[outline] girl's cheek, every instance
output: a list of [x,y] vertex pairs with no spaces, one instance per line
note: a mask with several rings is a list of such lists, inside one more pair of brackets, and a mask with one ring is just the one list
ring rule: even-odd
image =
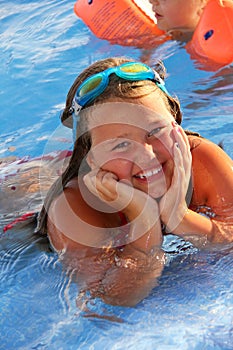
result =
[[132,175],[132,172],[133,164],[131,161],[123,159],[119,159],[119,158],[114,160],[114,159],[107,162],[101,166],[102,169],[106,171],[112,172],[112,173],[116,174],[119,180],[124,179],[130,179]]

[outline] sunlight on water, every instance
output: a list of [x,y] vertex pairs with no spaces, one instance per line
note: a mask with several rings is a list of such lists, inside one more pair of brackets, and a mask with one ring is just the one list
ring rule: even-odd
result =
[[[232,100],[233,72],[231,66],[215,72],[198,69],[196,63],[191,61],[185,49],[176,42],[167,42],[150,52],[131,47],[112,45],[93,36],[83,22],[73,14],[74,0],[32,1],[2,1],[0,14],[1,26],[0,40],[1,60],[0,80],[1,126],[0,138],[1,148],[0,180],[1,184],[0,203],[0,225],[1,229],[23,213],[30,211],[35,212],[39,210],[46,192],[65,164],[66,157],[56,158],[64,150],[72,150],[72,134],[60,126],[59,117],[64,104],[67,91],[77,74],[95,60],[109,56],[124,55],[134,57],[152,65],[159,59],[163,59],[168,71],[167,86],[170,93],[178,96],[183,107],[184,127],[197,132],[217,143],[222,142],[226,152],[233,157],[233,113]],[[232,325],[233,319],[233,285],[232,281],[233,255],[233,246],[211,248],[201,251],[184,241],[172,236],[165,237],[166,264],[164,272],[159,280],[159,284],[144,301],[132,308],[117,307],[106,305],[99,300],[80,295],[77,286],[72,280],[72,276],[64,271],[56,254],[50,250],[45,239],[36,237],[33,233],[36,218],[31,218],[0,234],[0,332],[1,338],[0,349],[62,349],[67,350],[76,349],[138,349],[143,350],[194,349],[223,350],[232,349],[233,339]],[[52,158],[40,160],[43,154],[50,154]],[[40,187],[38,192],[38,172],[40,177]]]

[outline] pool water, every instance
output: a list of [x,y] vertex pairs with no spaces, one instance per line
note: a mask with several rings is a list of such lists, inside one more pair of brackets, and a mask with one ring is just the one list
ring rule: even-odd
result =
[[[137,48],[112,45],[106,41],[96,38],[73,12],[74,0],[16,1],[0,1],[1,7],[0,15],[1,21],[0,42],[1,60],[0,77],[1,127],[0,132],[2,165],[0,175],[2,190],[0,200],[1,231],[0,236],[0,349],[103,349],[145,349],[149,350],[190,349],[224,350],[233,349],[233,249],[232,245],[199,250],[173,236],[166,237],[164,247],[167,253],[167,264],[156,288],[137,306],[128,308],[106,305],[99,300],[92,300],[86,305],[77,300],[77,287],[63,270],[56,254],[48,249],[44,241],[33,235],[34,222],[23,223],[4,233],[3,226],[22,213],[39,209],[46,191],[29,190],[30,178],[25,177],[25,192],[18,188],[17,173],[19,166],[17,159],[24,159],[23,168],[29,159],[35,162],[42,155],[72,149],[72,133],[60,125],[59,118],[69,88],[77,74],[89,64],[104,57],[124,55],[143,60],[150,65],[162,58],[168,71],[167,87],[171,94],[175,94],[180,98],[184,116],[183,127],[197,132],[217,143],[221,143],[228,154],[233,157],[233,107],[232,102],[233,72],[232,65],[217,71],[206,70],[197,63],[191,60],[184,47],[176,42],[167,42],[149,52]],[[49,181],[57,174],[50,174]],[[33,163],[34,170],[39,163]],[[51,184],[46,183],[45,189]],[[50,166],[45,162],[45,168]]]

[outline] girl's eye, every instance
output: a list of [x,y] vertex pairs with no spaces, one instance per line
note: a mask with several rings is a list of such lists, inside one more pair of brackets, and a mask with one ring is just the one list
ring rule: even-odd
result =
[[114,146],[112,150],[121,150],[125,149],[129,146],[129,142],[125,141],[124,141],[120,143],[115,146]]
[[147,137],[149,138],[158,133],[163,129],[162,127],[158,127],[153,129],[148,133]]

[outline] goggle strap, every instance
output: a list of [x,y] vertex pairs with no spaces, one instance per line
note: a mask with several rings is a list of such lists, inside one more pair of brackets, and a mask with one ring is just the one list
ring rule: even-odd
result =
[[72,131],[73,137],[73,142],[75,143],[77,136],[77,127],[79,120],[79,115],[77,114],[75,114],[74,110],[72,115],[73,123]]
[[165,93],[169,96],[171,96],[167,90],[165,86],[165,82],[164,81],[160,76],[155,70],[153,70],[154,74],[154,80],[157,86]]
[[78,115],[82,108],[82,106],[78,104],[75,100],[74,98],[72,105],[73,111],[73,113],[76,115]]
[[167,90],[165,86],[165,84],[158,83],[156,80],[156,84],[160,89],[161,90],[169,96],[171,96]]
[[72,108],[71,106],[70,111],[72,110],[73,127],[72,130],[73,138],[73,142],[75,143],[77,136],[77,125],[79,121],[79,112],[81,111],[82,107],[82,106],[77,103],[74,98],[72,104]]

